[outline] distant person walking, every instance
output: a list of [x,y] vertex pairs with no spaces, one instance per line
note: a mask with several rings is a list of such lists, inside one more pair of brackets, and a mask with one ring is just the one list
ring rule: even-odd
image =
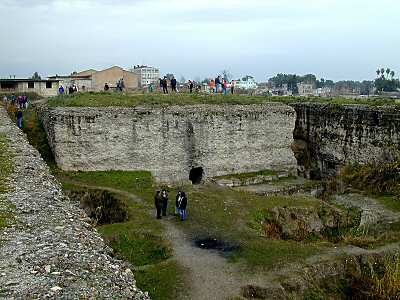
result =
[[18,128],[22,129],[23,125],[22,127],[23,121],[23,114],[21,110],[19,108],[16,113],[17,124]]
[[162,210],[162,200],[160,191],[157,191],[155,197],[154,197],[156,212],[157,219],[161,219],[163,217],[161,216]]
[[231,94],[234,94],[236,82],[233,80],[231,82]]
[[167,215],[168,201],[168,194],[166,190],[164,190],[166,189],[162,190],[161,196],[162,200],[162,216],[166,216]]
[[216,89],[216,93],[219,93],[221,89],[221,83],[222,85],[221,78],[219,75],[215,80]]
[[163,88],[163,92],[164,94],[168,94],[168,83],[166,75],[163,80],[162,86]]
[[193,93],[194,83],[190,80],[189,79],[188,85],[189,89],[189,93]]
[[61,85],[58,90],[59,94],[59,95],[63,95],[65,92],[65,90],[63,86]]
[[177,80],[173,77],[171,80],[171,90],[176,93],[177,93]]

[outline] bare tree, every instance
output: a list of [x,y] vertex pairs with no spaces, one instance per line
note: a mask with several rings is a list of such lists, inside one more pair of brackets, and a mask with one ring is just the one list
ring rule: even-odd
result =
[[232,74],[228,71],[230,70],[225,69],[221,72],[222,74],[222,76],[224,80],[229,81],[232,79]]

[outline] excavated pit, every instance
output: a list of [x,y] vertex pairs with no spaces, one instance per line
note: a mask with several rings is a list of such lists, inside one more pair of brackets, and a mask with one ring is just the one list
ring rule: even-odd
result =
[[101,190],[91,190],[72,190],[65,192],[71,200],[79,201],[80,205],[80,208],[84,209],[87,215],[98,225],[110,224],[124,222],[128,219],[128,210],[127,206],[125,202],[117,198],[111,193]]

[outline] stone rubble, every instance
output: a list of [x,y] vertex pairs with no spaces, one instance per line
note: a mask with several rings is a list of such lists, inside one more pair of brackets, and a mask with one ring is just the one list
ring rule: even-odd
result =
[[111,257],[112,250],[106,245],[101,237],[91,226],[86,215],[79,208],[77,203],[72,203],[63,193],[60,185],[50,173],[48,167],[37,152],[28,142],[24,134],[11,121],[4,110],[0,108],[0,133],[4,133],[10,141],[9,148],[13,154],[14,172],[10,178],[10,192],[6,195],[6,199],[13,204],[13,211],[15,215],[15,222],[0,233],[0,298],[15,299],[61,298],[70,299],[109,299],[149,299],[148,295],[137,289],[133,274],[128,264]]

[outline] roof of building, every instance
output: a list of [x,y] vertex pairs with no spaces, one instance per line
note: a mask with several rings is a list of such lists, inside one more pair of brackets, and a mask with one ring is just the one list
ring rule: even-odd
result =
[[61,80],[53,79],[34,79],[30,78],[26,79],[18,78],[15,78],[11,79],[0,79],[0,82],[58,82]]

